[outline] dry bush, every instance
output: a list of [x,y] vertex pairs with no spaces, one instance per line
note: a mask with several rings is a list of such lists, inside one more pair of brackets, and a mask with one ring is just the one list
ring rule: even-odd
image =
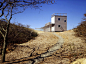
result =
[[76,36],[81,37],[85,40],[86,40],[85,37],[86,39],[86,21],[84,21],[80,23],[81,24],[76,27],[78,28],[73,29],[76,34]]
[[[10,49],[12,48],[14,44],[19,44],[29,41],[31,39],[35,38],[38,34],[35,32],[33,32],[35,31],[29,28],[23,27],[25,26],[19,23],[16,25],[15,23],[11,23],[9,29],[8,38],[7,42],[8,42],[7,48]],[[2,26],[6,29],[7,22],[5,21],[0,20],[0,27],[2,27]],[[3,46],[3,38],[1,34],[0,35],[0,48],[4,47]],[[3,33],[5,32],[3,31],[2,31]]]

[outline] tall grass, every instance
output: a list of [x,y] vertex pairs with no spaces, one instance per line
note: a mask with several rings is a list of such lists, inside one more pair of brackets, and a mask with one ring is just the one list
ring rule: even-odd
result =
[[[18,24],[12,23],[11,22],[9,29],[8,37],[7,44],[8,42],[7,48],[8,48],[12,49],[10,48],[15,44],[19,44],[24,43],[30,40],[31,39],[35,38],[38,34],[32,29],[28,28],[27,28],[23,25],[19,23]],[[4,21],[0,20],[0,27],[2,27],[6,29],[6,25],[7,25],[6,21]],[[3,46],[3,38],[1,34],[0,35],[0,48],[4,47]],[[1,30],[3,33],[5,32]]]

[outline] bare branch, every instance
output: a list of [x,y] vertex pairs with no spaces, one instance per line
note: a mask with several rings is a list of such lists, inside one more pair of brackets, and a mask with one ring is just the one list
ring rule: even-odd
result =
[[6,17],[4,14],[4,16],[7,22],[9,22]]
[[1,26],[0,29],[2,30]]
[[[52,3],[53,5],[53,1],[55,2],[55,0],[9,0],[3,0],[3,2],[0,2],[1,3],[0,8],[0,9],[2,12],[0,16],[0,17],[3,16],[4,12],[4,8],[5,10],[9,4],[10,5],[14,8],[11,8],[14,9],[16,7],[20,6],[19,7],[31,6],[32,5],[35,9],[35,7],[38,8],[40,7],[36,5],[39,4],[45,3],[49,4],[47,3]],[[25,9],[22,10],[24,11],[19,11],[13,14],[14,15],[15,14],[24,12]],[[9,14],[9,11],[8,14],[7,13],[6,18]],[[5,7],[4,5],[5,2]],[[21,5],[21,3],[22,3],[22,4]]]
[[0,1],[1,5],[0,6],[0,9],[6,1],[6,0],[2,1]]
[[12,17],[12,12],[13,6],[10,5],[11,9],[11,13],[9,21],[9,24]]
[[11,15],[13,15],[19,13],[21,13],[25,11],[25,9],[22,10],[24,11],[19,11]]
[[9,10],[8,8],[8,12],[6,16],[7,17],[8,16],[10,11]]
[[3,33],[0,31],[1,35],[2,33],[3,39],[5,37]]
[[0,2],[1,3],[0,8],[4,5],[2,4],[4,3]]
[[6,32],[6,31],[3,27],[1,28],[0,26],[0,29]]
[[1,11],[2,9],[2,15],[1,13],[0,17],[4,15],[4,10],[8,5],[9,4],[5,4],[7,5],[0,9]]

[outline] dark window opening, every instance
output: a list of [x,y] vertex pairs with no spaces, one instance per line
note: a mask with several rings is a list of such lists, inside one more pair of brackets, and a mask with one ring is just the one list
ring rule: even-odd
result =
[[60,25],[57,26],[60,27]]
[[54,25],[56,24],[52,24],[52,28]]
[[60,20],[60,18],[57,19]]
[[66,20],[63,21],[66,22]]

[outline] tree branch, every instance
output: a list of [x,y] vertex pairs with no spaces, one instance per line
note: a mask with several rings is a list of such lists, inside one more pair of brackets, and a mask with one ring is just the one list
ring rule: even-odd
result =
[[6,31],[3,27],[1,28],[0,26],[0,29],[6,32]]
[[2,33],[3,39],[5,37],[3,33],[0,31],[1,35]]
[[12,16],[12,12],[13,6],[10,5],[11,9],[11,15],[9,21],[11,20]]
[[9,10],[8,8],[8,12],[6,16],[7,17],[8,16],[10,11]]
[[2,4],[4,3],[0,2],[1,3],[0,8],[4,5]]
[[1,11],[2,9],[2,15],[1,13],[0,17],[4,15],[4,10],[8,5],[9,4],[5,4],[7,5],[0,9]]
[[[2,12],[0,16],[0,17],[3,16],[4,12],[4,8],[5,10],[7,6],[10,5],[14,8],[15,7],[19,7],[17,6],[23,7],[33,5],[34,9],[36,7],[37,8],[39,6],[35,6],[38,4],[45,3],[49,4],[47,3],[52,3],[53,5],[53,1],[55,2],[55,0],[3,0],[5,1],[1,2],[0,3],[1,3],[0,8],[0,9]],[[20,11],[13,14],[13,15],[18,13],[22,13],[24,10],[22,11],[20,12]],[[9,14],[9,13],[6,15],[6,18]],[[4,7],[4,3],[6,4]],[[21,4],[22,3],[24,4]]]

